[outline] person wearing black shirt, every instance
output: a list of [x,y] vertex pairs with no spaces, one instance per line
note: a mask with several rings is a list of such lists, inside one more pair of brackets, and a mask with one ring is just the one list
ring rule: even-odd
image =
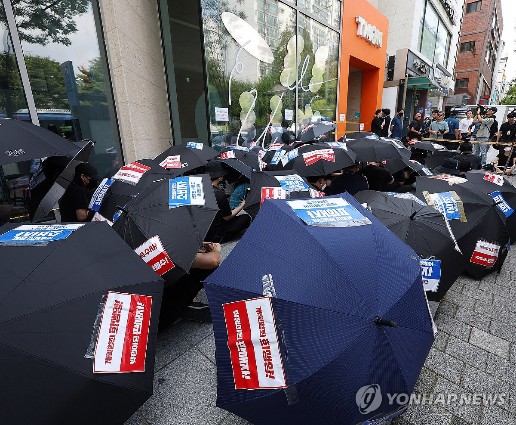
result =
[[375,115],[372,121],[371,126],[371,131],[379,136],[383,135],[382,134],[382,128],[383,124],[382,111],[383,110],[380,109],[376,110]]
[[[507,116],[507,122],[502,123],[499,130],[497,134],[496,143],[516,143],[516,113],[509,113]],[[503,153],[505,145],[500,145],[494,147],[498,147],[499,153]]]
[[390,109],[386,108],[387,109],[382,109],[383,119],[383,124],[381,134],[382,137],[387,137],[389,136],[389,132],[391,121],[390,113]]
[[370,190],[383,191],[390,191],[394,188],[391,185],[397,186],[392,175],[388,170],[380,166],[380,164],[376,162],[369,162],[362,170],[362,175],[366,177],[368,182],[369,188]]
[[421,128],[422,115],[419,112],[414,115],[414,120],[410,123],[408,132],[407,137],[409,141],[414,139],[421,140],[422,135]]
[[469,163],[471,169],[475,170],[479,170],[482,168],[481,159],[478,155],[474,155],[472,152],[473,148],[471,142],[462,142],[459,147],[460,154],[453,156],[452,159],[464,162]]
[[504,147],[503,152],[498,154],[494,161],[495,171],[499,173],[503,173],[507,175],[511,175],[516,169],[516,151],[511,148],[513,147]]
[[91,221],[92,216],[88,208],[92,196],[98,184],[98,173],[95,167],[87,163],[81,163],[76,166],[74,178],[72,183],[67,189],[59,202],[59,206],[62,222],[82,222]]
[[245,198],[236,209],[231,210],[226,194],[218,187],[223,181],[227,173],[219,161],[213,160],[207,164],[207,172],[210,176],[215,196],[219,209],[205,238],[206,241],[219,243],[229,241],[233,239],[249,227],[252,218],[247,214],[238,215],[244,207],[245,203]]
[[333,178],[331,184],[326,191],[328,195],[334,195],[346,192],[352,195],[354,195],[360,191],[369,189],[368,181],[364,175],[358,174],[359,168],[359,164],[355,164],[349,167],[344,168],[342,173]]

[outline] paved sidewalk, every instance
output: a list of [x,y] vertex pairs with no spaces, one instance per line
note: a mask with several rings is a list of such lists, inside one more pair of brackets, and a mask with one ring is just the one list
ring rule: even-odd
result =
[[[516,425],[516,333],[514,329],[516,322],[516,248],[510,251],[501,274],[492,274],[479,281],[463,277],[458,280],[437,308],[436,321],[439,332],[416,387],[416,392],[422,393],[438,402],[411,406],[406,414],[392,423],[398,425],[459,425],[468,424],[497,425]],[[216,407],[216,367],[214,355],[214,341],[211,325],[187,322],[178,322],[159,335],[158,340],[154,394],[140,410],[125,425],[233,424],[240,425],[248,423]],[[504,402],[499,405],[466,405],[458,401],[447,403],[437,396],[442,393],[446,398],[455,396],[468,398],[477,393],[505,394]],[[234,244],[229,244],[223,247],[226,256]]]

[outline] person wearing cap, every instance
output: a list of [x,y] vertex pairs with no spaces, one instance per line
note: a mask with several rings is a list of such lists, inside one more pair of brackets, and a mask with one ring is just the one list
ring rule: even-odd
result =
[[[509,143],[514,144],[516,141],[516,112],[512,112],[507,115],[507,121],[502,124],[496,136],[496,143]],[[498,149],[500,154],[504,152],[504,145],[493,146]]]
[[206,165],[206,171],[210,176],[216,199],[219,209],[205,238],[206,241],[220,243],[230,241],[239,235],[248,228],[251,222],[251,217],[247,214],[238,215],[243,209],[245,205],[245,199],[235,208],[232,210],[225,192],[218,187],[224,180],[228,172],[220,161],[212,160]]
[[503,173],[507,175],[512,175],[513,171],[516,171],[516,152],[510,147],[505,147],[502,152],[498,154],[493,163],[496,173]]
[[487,142],[491,136],[491,129],[495,122],[494,114],[498,111],[496,107],[491,107],[486,110],[485,116],[481,115],[480,107],[477,111],[477,114],[472,122],[476,123],[480,123],[479,127],[476,133],[476,144],[474,145],[473,154],[480,156],[481,160],[482,166],[486,166],[487,152],[487,144],[482,142]]
[[83,222],[90,221],[92,216],[88,207],[92,196],[98,185],[99,179],[97,169],[89,163],[81,163],[76,166],[73,181],[67,189],[59,202],[59,206],[61,217],[61,222]]

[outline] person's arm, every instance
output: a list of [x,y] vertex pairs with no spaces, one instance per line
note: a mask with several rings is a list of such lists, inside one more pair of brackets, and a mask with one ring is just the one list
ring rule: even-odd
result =
[[235,217],[237,214],[241,212],[245,205],[245,198],[235,209],[231,210],[231,214],[226,216],[221,217],[226,221],[228,221]]
[[459,128],[456,128],[454,132],[455,141],[456,140],[460,140],[461,136],[461,132],[460,132]]
[[77,221],[82,222],[84,222],[88,220],[89,209],[77,209],[76,212]]
[[191,268],[195,268],[199,269],[210,270],[217,268],[221,262],[221,245],[218,243],[204,242],[200,250],[196,255],[192,264]]

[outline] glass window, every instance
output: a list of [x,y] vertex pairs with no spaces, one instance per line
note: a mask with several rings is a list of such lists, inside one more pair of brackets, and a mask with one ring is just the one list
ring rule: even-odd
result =
[[468,3],[466,7],[466,13],[470,13],[480,11],[481,9],[481,5],[482,1],[476,1],[474,2]]
[[461,43],[460,48],[460,52],[474,51],[475,49],[475,41],[469,41],[467,42]]
[[[296,9],[276,0],[265,0],[255,3],[255,10],[250,10],[238,0],[233,0],[223,3],[212,0],[201,0],[201,4],[208,87],[210,130],[212,143],[215,147],[235,142],[238,137],[248,142],[267,143],[279,136],[287,128],[295,132],[301,131],[305,126],[318,120],[335,120],[336,108],[339,33],[308,16],[300,14],[296,24]],[[320,0],[317,4],[331,4],[325,0]],[[264,21],[259,20],[259,16],[264,16]]]
[[[100,176],[107,176],[120,166],[122,159],[121,147],[117,127],[106,59],[100,38],[102,33],[97,10],[97,5],[88,0],[53,2],[52,8],[40,3],[30,5],[26,2],[12,2],[28,73],[41,126],[49,129],[72,141],[90,139],[95,142],[94,152],[89,160],[98,168]],[[29,121],[29,117],[26,109],[20,108],[16,112],[17,118]]]
[[326,23],[336,28],[340,27],[341,2],[338,0],[298,0],[297,4],[300,10],[308,14],[324,23]]
[[469,78],[462,78],[456,80],[455,89],[463,88],[467,88],[469,84]]
[[448,58],[450,45],[451,35],[444,24],[440,19],[433,7],[428,3],[423,20],[420,44],[420,50],[424,55],[435,63],[442,64],[445,68]]

